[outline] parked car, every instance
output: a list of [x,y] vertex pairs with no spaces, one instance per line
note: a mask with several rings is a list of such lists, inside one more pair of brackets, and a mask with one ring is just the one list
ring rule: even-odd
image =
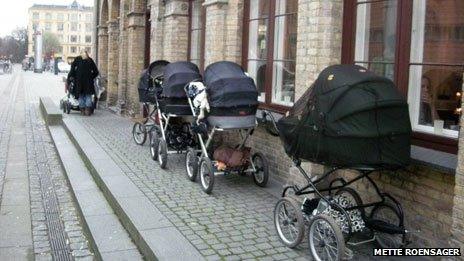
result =
[[67,72],[65,73],[69,72],[71,67],[70,64],[67,63],[63,61],[59,61],[61,62],[58,62],[58,68],[59,72]]

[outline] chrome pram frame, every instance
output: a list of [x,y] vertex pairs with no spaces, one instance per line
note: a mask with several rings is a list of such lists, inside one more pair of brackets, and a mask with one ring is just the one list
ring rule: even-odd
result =
[[218,170],[215,166],[219,162],[211,158],[211,153],[208,152],[212,145],[215,134],[219,132],[226,132],[237,131],[241,139],[240,143],[235,149],[242,150],[245,146],[249,138],[253,133],[257,124],[256,119],[254,126],[241,127],[229,127],[225,128],[220,126],[214,125],[208,128],[206,123],[207,119],[198,120],[199,112],[191,100],[195,97],[190,97],[187,89],[189,84],[184,87],[187,94],[187,98],[192,112],[193,118],[192,124],[199,126],[202,125],[204,130],[203,132],[197,131],[195,133],[199,147],[195,148],[189,148],[186,155],[186,172],[188,177],[192,182],[196,181],[197,174],[200,174],[200,181],[203,191],[208,194],[212,192],[214,184],[215,176],[233,174],[247,175],[252,174],[255,184],[261,187],[266,187],[269,177],[269,172],[267,160],[263,154],[259,152],[250,155],[247,166],[232,168],[227,167],[223,170]]

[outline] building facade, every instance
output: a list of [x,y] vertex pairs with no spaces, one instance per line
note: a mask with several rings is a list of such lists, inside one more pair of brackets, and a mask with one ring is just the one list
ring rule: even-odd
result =
[[34,46],[34,32],[39,30],[45,33],[55,34],[61,45],[53,56],[60,57],[64,60],[71,60],[81,53],[79,52],[84,49],[91,52],[91,48],[94,41],[93,30],[94,32],[93,7],[82,6],[75,1],[68,5],[44,5],[34,4],[28,11],[28,55],[33,57],[34,53],[33,44]]
[[[285,113],[292,105],[311,85],[324,68],[333,64],[359,64],[391,79],[408,100],[413,131],[412,164],[406,171],[394,173],[376,173],[372,175],[382,189],[396,197],[404,207],[406,225],[412,229],[411,240],[414,246],[439,247],[464,247],[464,137],[460,136],[461,101],[463,84],[464,50],[464,1],[457,0],[217,0],[95,0],[98,7],[98,66],[108,85],[108,105],[131,117],[139,112],[137,82],[142,71],[150,62],[160,59],[171,61],[190,60],[203,69],[213,62],[227,60],[241,64],[255,80],[260,93],[261,108],[273,111],[277,115]],[[269,135],[260,126],[251,138],[252,147],[266,155],[270,162],[273,178],[285,184],[303,182],[286,155],[279,140]],[[355,185],[364,200],[373,199],[373,188],[366,183],[360,182]],[[305,163],[306,168],[314,175],[322,172],[325,167]],[[345,177],[357,175],[349,171],[341,171],[336,175]]]

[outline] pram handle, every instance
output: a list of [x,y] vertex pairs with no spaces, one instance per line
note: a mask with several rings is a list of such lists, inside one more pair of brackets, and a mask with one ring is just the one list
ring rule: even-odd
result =
[[[279,131],[277,127],[275,118],[272,114],[272,113],[266,110],[262,110],[262,122],[264,123],[266,131],[271,135],[276,137],[280,135]],[[270,120],[268,118],[269,116]]]

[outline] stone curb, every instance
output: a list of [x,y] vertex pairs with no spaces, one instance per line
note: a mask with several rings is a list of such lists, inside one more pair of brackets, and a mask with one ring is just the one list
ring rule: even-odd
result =
[[62,122],[62,114],[61,112],[56,106],[53,102],[50,97],[40,97],[39,100],[39,107],[43,117],[47,126],[50,125],[60,125]]
[[133,183],[122,171],[110,157],[97,143],[89,133],[74,119],[68,118],[63,121],[63,125],[66,132],[78,151],[97,184],[125,228],[141,252],[147,260],[205,260],[198,251],[177,229],[148,199]]

